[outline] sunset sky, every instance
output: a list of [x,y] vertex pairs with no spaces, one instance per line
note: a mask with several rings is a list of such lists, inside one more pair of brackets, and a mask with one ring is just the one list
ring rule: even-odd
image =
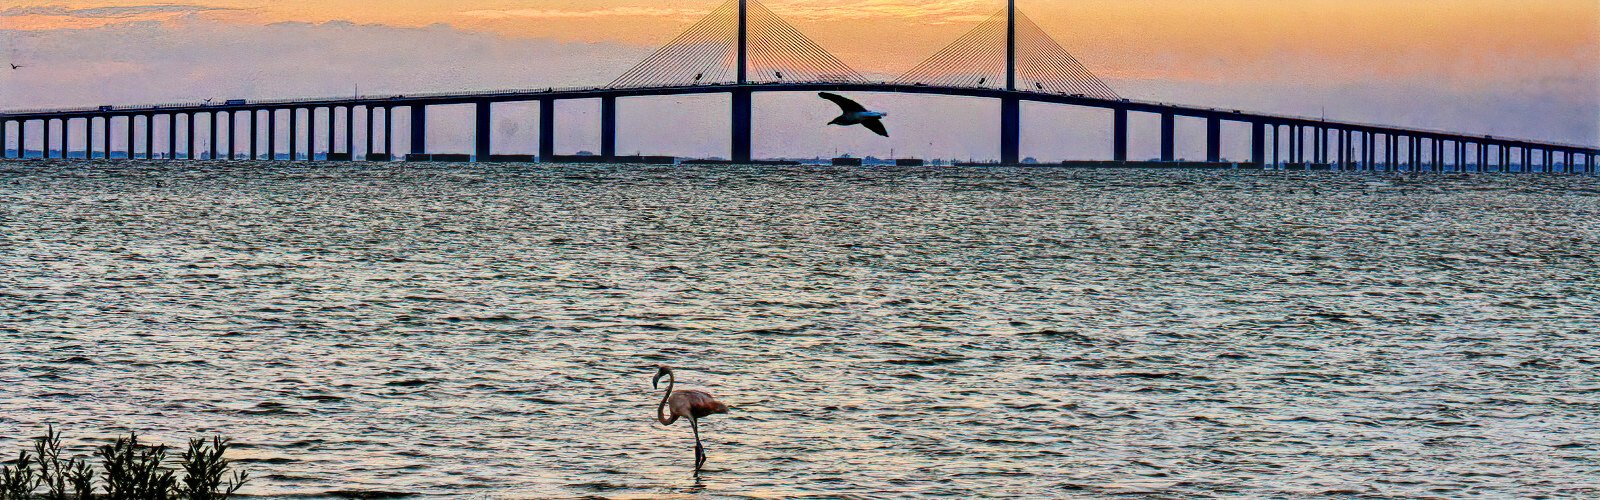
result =
[[[1263,0],[1022,0],[1019,6],[1125,97],[1344,119],[1591,144],[1600,143],[1600,7],[1594,0],[1312,0],[1288,2]],[[0,76],[0,109],[191,100],[206,97],[266,97],[346,95],[357,85],[373,91],[409,92],[604,84],[720,4],[720,0],[322,0],[316,1],[196,0],[183,4],[120,1],[14,0],[0,10],[0,57],[28,67]],[[889,78],[907,70],[1004,6],[1001,0],[769,0],[764,3],[844,61],[869,76]],[[885,145],[849,136],[845,145],[875,153]],[[917,99],[886,98],[891,105],[922,106]],[[958,103],[952,109],[985,109],[986,103]],[[1092,129],[1082,141],[1093,145],[1102,131]],[[948,142],[944,136],[930,136],[926,142]],[[808,106],[809,100],[773,106]]]

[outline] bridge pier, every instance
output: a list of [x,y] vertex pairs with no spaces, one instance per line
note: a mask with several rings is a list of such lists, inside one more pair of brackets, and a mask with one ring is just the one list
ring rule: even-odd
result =
[[278,158],[278,113],[277,109],[267,109],[267,162],[277,162]]
[[1013,96],[1002,97],[1001,108],[1001,164],[1009,166],[1021,165],[1021,100]]
[[355,161],[354,148],[354,111],[355,105],[346,106],[346,113],[345,120],[346,124],[345,131],[345,152],[348,156],[347,161]]
[[177,149],[177,119],[176,114],[167,114],[168,133],[167,156],[167,160],[174,161],[178,160]]
[[387,105],[384,109],[385,128],[384,137],[384,154],[389,156],[389,161],[393,161],[396,159],[393,153],[393,125],[392,120],[394,107]]
[[1349,170],[1349,145],[1350,135],[1348,131],[1340,129],[1335,131],[1337,139],[1336,166],[1336,170]]
[[1267,162],[1265,156],[1265,139],[1266,135],[1265,128],[1265,124],[1261,122],[1251,122],[1251,161],[1259,167],[1265,167]]
[[259,145],[260,140],[259,129],[259,110],[252,109],[248,111],[249,123],[249,152],[251,161],[257,161],[261,160]]
[[1171,113],[1162,113],[1160,116],[1160,160],[1163,162],[1172,162],[1176,160],[1175,147],[1175,116]]
[[747,164],[753,162],[753,93],[747,89],[737,89],[732,92],[731,97],[732,116],[731,121],[731,160],[736,163]]
[[[84,117],[85,153],[85,160],[94,160],[94,142],[93,127],[95,118],[92,116]],[[3,134],[3,129],[0,129],[0,134]]]
[[374,117],[375,119],[374,107],[369,104],[365,106],[366,119],[365,122],[365,146],[363,159],[369,161],[374,152]]
[[410,122],[410,129],[411,141],[410,148],[411,154],[427,154],[426,140],[427,108],[425,105],[412,105],[410,108],[411,113]]
[[317,138],[316,115],[317,107],[313,106],[306,109],[307,113],[306,126],[307,130],[306,139],[306,162],[315,162],[317,150]]
[[490,130],[492,122],[492,104],[487,101],[480,101],[475,104],[475,160],[479,162],[487,162],[492,150],[492,139]]
[[616,98],[612,95],[601,98],[601,156],[606,162],[615,161],[617,154],[616,148],[617,144]]
[[71,145],[70,138],[71,118],[63,118],[61,121],[61,159],[70,159]]
[[1207,161],[1212,163],[1221,162],[1221,120],[1214,116],[1207,118]]
[[186,153],[184,158],[191,161],[195,159],[194,113],[190,112],[183,113],[186,148]]
[[539,157],[540,162],[549,162],[553,161],[555,145],[555,100],[546,98],[540,100]]
[[299,108],[287,108],[289,121],[288,129],[289,133],[288,140],[288,161],[294,162],[299,160]]
[[42,137],[43,141],[42,146],[42,158],[47,160],[51,159],[52,127],[53,119],[46,118],[42,122]]
[[1326,164],[1327,142],[1327,128],[1320,127],[1312,127],[1313,136],[1313,147],[1312,162],[1319,166]]
[[219,115],[215,112],[208,113],[209,130],[208,143],[206,157],[209,160],[214,161],[219,159],[218,149],[219,123]]
[[149,160],[154,159],[154,139],[153,114],[146,114],[141,116],[144,118],[144,159]]
[[337,152],[337,116],[339,107],[335,106],[327,106],[326,111],[328,121],[326,135],[327,148],[324,157],[325,160],[331,161],[333,154]]
[[1118,108],[1113,110],[1113,161],[1121,163],[1128,161],[1128,109]]

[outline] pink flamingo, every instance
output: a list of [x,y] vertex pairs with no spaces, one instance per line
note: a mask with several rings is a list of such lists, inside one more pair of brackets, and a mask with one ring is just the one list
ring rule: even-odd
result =
[[[714,414],[726,414],[729,410],[728,406],[715,400],[713,396],[706,392],[697,390],[688,390],[674,391],[675,376],[670,368],[659,364],[658,371],[652,381],[653,387],[659,388],[659,380],[665,376],[668,380],[668,388],[658,408],[657,422],[669,427],[681,417],[687,417],[694,432],[696,444],[696,458],[695,467],[698,472],[707,459],[698,432],[698,420]],[[670,407],[670,418],[667,414]]]

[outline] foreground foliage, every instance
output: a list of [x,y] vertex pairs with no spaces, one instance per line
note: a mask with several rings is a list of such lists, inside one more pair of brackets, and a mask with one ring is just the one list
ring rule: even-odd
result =
[[141,443],[136,432],[99,447],[93,454],[100,461],[98,470],[90,464],[90,457],[63,457],[61,435],[51,426],[43,437],[36,438],[32,450],[23,450],[15,461],[0,466],[0,500],[81,500],[98,499],[121,500],[227,500],[248,481],[248,472],[232,470],[232,462],[224,457],[231,443],[222,437],[189,440],[187,449],[179,455],[175,468],[167,467],[168,447]]

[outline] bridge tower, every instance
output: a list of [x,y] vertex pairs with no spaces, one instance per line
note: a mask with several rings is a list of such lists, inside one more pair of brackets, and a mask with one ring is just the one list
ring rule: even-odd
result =
[[736,163],[748,163],[752,162],[753,140],[753,106],[752,91],[746,87],[749,83],[748,72],[749,67],[748,60],[749,47],[748,26],[749,17],[748,0],[739,0],[738,15],[736,69],[738,87],[732,92],[731,99],[732,110],[731,121],[732,160]]
[[[1001,163],[1005,165],[1017,165],[1021,163],[1021,99],[1014,94],[1007,94],[1002,100]],[[1007,16],[1006,55],[1006,91],[1016,92],[1017,30],[1016,32],[1017,20],[1016,0],[1009,0]]]

